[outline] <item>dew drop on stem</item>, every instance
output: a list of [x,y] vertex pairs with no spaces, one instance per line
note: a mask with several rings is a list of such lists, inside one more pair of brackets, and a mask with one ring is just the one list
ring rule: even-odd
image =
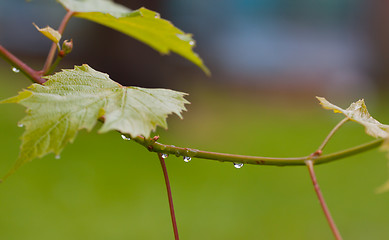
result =
[[191,161],[191,157],[185,156],[183,158],[184,162],[188,163],[189,162]]
[[168,154],[164,153],[160,156],[164,159],[166,159],[168,156]]
[[12,67],[12,71],[15,73],[19,73],[20,71],[18,68],[14,67]]
[[176,157],[180,157],[181,154],[180,153],[177,149],[175,155]]
[[189,45],[194,46],[195,45],[195,41],[194,40],[190,40],[192,41],[189,41]]
[[55,158],[56,159],[60,159],[62,157],[60,155],[56,155]]
[[238,169],[243,167],[244,164],[242,163],[233,163],[234,167]]
[[126,135],[123,134],[121,135],[122,139],[127,141],[131,140],[131,138],[126,136]]
[[23,127],[25,126],[21,123],[18,123],[17,126],[21,128],[22,127]]

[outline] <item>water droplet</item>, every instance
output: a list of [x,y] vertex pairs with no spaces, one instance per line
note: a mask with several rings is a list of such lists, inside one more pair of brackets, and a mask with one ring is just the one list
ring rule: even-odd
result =
[[185,156],[183,158],[184,162],[188,162],[187,163],[191,161],[191,157]]
[[196,41],[193,40],[189,41],[189,44],[192,46],[196,45],[195,44],[195,42]]
[[17,73],[21,72],[20,71],[18,68],[14,67],[12,69],[13,72]]
[[127,141],[131,140],[131,138],[126,136],[123,134],[121,135],[122,139]]
[[25,126],[21,123],[18,123],[17,126],[21,128],[22,127],[23,127]]
[[242,168],[244,164],[242,163],[233,163],[235,168],[240,169],[238,168]]
[[158,13],[156,13],[154,17],[155,19],[159,19],[160,18],[160,14]]
[[62,157],[60,155],[56,155],[55,158],[56,159],[60,159]]
[[169,155],[164,153],[160,156],[165,159],[168,157],[168,156]]

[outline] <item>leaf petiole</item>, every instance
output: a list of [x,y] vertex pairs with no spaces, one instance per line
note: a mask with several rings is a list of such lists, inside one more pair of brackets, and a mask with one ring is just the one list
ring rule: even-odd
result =
[[324,148],[327,144],[328,142],[332,137],[340,128],[342,126],[347,122],[349,121],[349,118],[345,117],[347,118],[345,118],[338,123],[331,131],[327,136],[322,143],[318,148],[316,152],[322,152]]
[[[56,50],[60,48],[59,47],[58,43],[55,43],[53,42],[47,57],[43,68],[41,71],[46,75],[50,72],[52,63],[55,55]],[[67,11],[67,12],[62,21],[58,29],[58,31],[62,36],[67,24],[70,19],[74,14],[74,12],[72,11]]]

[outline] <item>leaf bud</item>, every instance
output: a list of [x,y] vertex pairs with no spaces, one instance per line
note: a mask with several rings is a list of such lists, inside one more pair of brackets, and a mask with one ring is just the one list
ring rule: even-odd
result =
[[63,42],[62,47],[63,52],[64,50],[64,55],[66,55],[70,53],[72,51],[73,47],[73,43],[72,38],[70,41],[66,40]]

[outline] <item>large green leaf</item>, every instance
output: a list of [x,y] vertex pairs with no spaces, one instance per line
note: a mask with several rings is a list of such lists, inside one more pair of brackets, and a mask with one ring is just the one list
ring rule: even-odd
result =
[[209,70],[203,63],[201,59],[192,49],[195,45],[195,41],[192,39],[191,34],[187,34],[177,28],[167,20],[161,19],[159,13],[143,8],[134,11],[123,6],[115,3],[109,0],[58,0],[65,8],[74,12],[74,16],[92,21],[98,23],[116,30],[139,40],[147,44],[158,51],[163,54],[167,54],[171,51],[183,56],[197,65],[205,72],[209,75]]
[[110,79],[108,75],[97,71],[86,65],[70,70],[66,70],[47,77],[48,81],[44,85],[34,84],[14,97],[5,100],[0,103],[19,103],[27,108],[27,116],[21,120],[20,124],[24,125],[26,129],[22,137],[21,152],[13,171],[24,163],[37,157],[41,157],[51,152],[59,155],[67,143],[73,141],[79,129],[91,130],[99,119],[103,119],[104,123],[98,132],[103,133],[113,129],[129,135],[149,137],[151,131],[155,130],[157,125],[167,128],[166,118],[168,114],[174,113],[181,117],[181,111],[185,110],[184,104],[189,103],[183,98],[185,93],[164,89],[148,89],[136,87],[124,87]]
[[351,120],[356,122],[364,126],[367,134],[373,137],[377,138],[381,137],[382,138],[388,138],[389,134],[388,135],[389,126],[381,123],[372,117],[369,113],[363,99],[357,101],[351,104],[347,109],[343,109],[329,102],[325,98],[317,97],[321,104],[323,108],[327,109],[332,110],[336,113],[341,113]]

